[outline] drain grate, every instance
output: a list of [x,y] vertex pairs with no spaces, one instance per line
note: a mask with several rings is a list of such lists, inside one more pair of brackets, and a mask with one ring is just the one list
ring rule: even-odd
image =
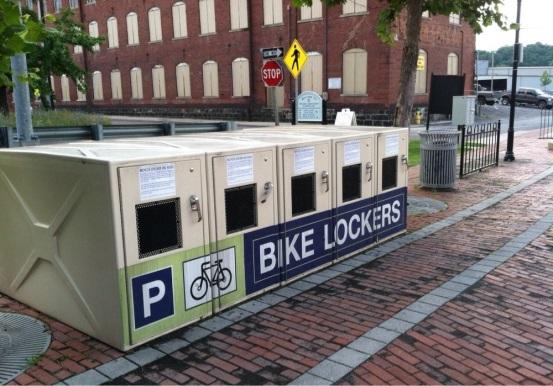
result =
[[47,327],[41,322],[29,316],[11,313],[6,313],[0,312],[0,384],[5,384],[25,370],[28,366],[30,361],[44,353],[50,344],[51,336]]

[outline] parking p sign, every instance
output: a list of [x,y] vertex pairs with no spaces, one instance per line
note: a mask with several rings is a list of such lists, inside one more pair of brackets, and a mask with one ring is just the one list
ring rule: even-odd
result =
[[174,315],[173,283],[171,266],[160,270],[148,273],[140,276],[136,276],[131,279],[132,287],[134,326],[137,329]]

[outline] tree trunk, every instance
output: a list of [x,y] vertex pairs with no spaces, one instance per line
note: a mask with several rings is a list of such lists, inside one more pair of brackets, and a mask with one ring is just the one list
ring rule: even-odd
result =
[[411,114],[414,98],[416,69],[419,51],[419,44],[423,7],[424,0],[409,0],[407,3],[407,11],[405,41],[403,49],[401,64],[399,90],[396,102],[394,121],[394,126],[404,127],[408,127],[410,123]]
[[4,86],[0,87],[0,114],[5,114],[6,116],[9,112],[9,110],[8,87]]

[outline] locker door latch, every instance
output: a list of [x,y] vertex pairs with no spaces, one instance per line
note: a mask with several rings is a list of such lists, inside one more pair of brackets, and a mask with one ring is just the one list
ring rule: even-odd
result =
[[366,169],[367,177],[368,175],[367,181],[371,181],[372,179],[373,169],[373,165],[370,161],[366,163]]
[[202,214],[200,202],[200,198],[196,195],[191,195],[189,201],[191,210],[197,212],[198,214],[198,218],[197,222],[201,222],[202,220]]
[[408,159],[407,155],[403,155],[401,159],[401,160],[404,165],[408,165]]
[[326,187],[325,192],[328,192],[330,187],[329,186],[329,174],[327,171],[323,171],[321,175],[322,182]]
[[266,182],[264,185],[263,192],[261,198],[261,203],[265,203],[273,190],[274,186],[272,182]]

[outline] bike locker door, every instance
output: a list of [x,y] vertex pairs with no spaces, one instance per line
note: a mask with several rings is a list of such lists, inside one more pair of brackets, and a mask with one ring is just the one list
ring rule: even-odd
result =
[[284,208],[284,219],[282,241],[281,256],[283,267],[283,281],[287,281],[299,275],[333,261],[334,249],[332,222],[332,207],[331,144],[329,140],[317,140],[300,147],[286,148],[282,149],[282,175],[283,191],[282,204]]
[[335,234],[336,252],[337,258],[344,258],[354,253],[365,249],[375,242],[374,226],[371,215],[375,201],[375,177],[376,173],[375,166],[375,141],[372,133],[365,136],[353,139],[339,140],[335,142],[336,183]]
[[[276,180],[276,154],[274,148],[253,149],[238,153],[235,152],[212,158],[213,198],[215,241],[215,251],[212,255],[210,278],[212,292],[214,311],[221,310],[239,302],[245,298],[257,293],[274,284],[273,269],[278,266],[277,256],[278,238],[278,226]],[[264,252],[264,260],[260,260],[260,252]]]
[[385,129],[378,133],[377,146],[377,191],[376,202],[373,212],[373,221],[379,226],[376,230],[377,242],[381,241],[405,230],[406,226],[407,194],[407,181],[408,177],[407,172],[408,136],[407,129]]
[[203,155],[195,159],[171,161],[118,168],[119,177],[125,260],[124,277],[128,294],[127,299],[121,300],[128,304],[128,325],[130,345],[135,345],[207,316],[211,314],[211,305],[196,301],[192,298],[189,290],[196,267],[209,260],[206,213],[206,182]]

